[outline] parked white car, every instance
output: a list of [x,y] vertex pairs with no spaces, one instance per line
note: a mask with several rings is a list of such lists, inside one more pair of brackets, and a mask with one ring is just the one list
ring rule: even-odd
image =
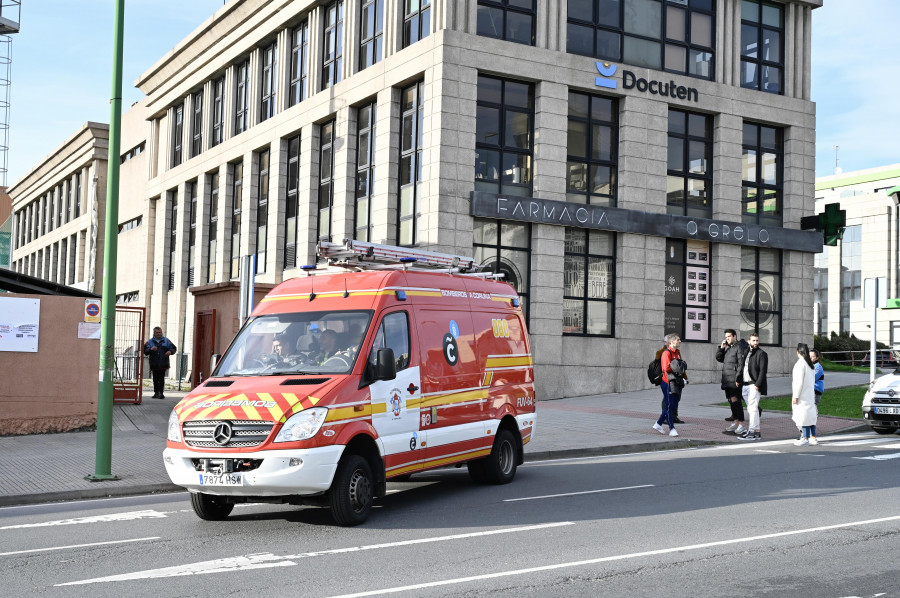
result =
[[[891,434],[900,430],[900,367],[891,373],[877,378],[864,396],[862,407],[864,421],[871,426],[874,431],[880,434]],[[897,352],[893,352],[895,361],[898,357]]]

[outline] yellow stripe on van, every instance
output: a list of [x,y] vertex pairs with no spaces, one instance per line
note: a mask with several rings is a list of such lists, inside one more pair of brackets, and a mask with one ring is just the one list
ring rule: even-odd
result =
[[489,372],[485,372],[483,380],[482,386],[486,387],[490,386],[492,380],[493,374],[493,372],[487,371]]
[[531,356],[523,356],[519,357],[490,357],[486,359],[486,368],[488,368],[519,366],[529,366],[533,365],[533,360]]
[[326,422],[331,422],[348,419],[352,419],[371,416],[373,410],[371,405],[365,405],[361,411],[357,411],[354,406],[329,409],[326,419]]
[[488,394],[488,389],[476,389],[453,393],[444,393],[423,398],[420,405],[422,408],[426,408],[436,406],[441,406],[487,398]]
[[473,451],[462,454],[455,455],[451,457],[447,457],[429,460],[424,463],[424,467],[426,468],[448,464],[462,460],[474,458],[485,457],[491,453],[491,448],[486,448]]

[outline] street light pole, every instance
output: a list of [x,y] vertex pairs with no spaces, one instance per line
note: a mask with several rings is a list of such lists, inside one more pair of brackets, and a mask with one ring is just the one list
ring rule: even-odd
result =
[[114,351],[117,265],[117,251],[120,149],[122,90],[122,66],[124,23],[124,0],[115,0],[114,48],[108,155],[107,164],[107,184],[104,259],[101,318],[101,343],[100,352],[95,471],[93,475],[85,476],[90,481],[119,480],[111,471]]

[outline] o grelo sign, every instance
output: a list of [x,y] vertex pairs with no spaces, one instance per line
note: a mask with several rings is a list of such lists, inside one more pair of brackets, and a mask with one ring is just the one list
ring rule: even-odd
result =
[[820,233],[777,227],[762,227],[757,225],[717,220],[638,211],[612,207],[596,206],[520,196],[501,195],[473,190],[471,194],[471,216],[481,217],[641,234],[663,237],[689,239],[761,247],[768,247],[816,253],[822,251],[822,237]]

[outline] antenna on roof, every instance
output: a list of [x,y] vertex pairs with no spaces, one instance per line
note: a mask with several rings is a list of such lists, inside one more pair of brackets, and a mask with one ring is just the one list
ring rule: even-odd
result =
[[835,161],[834,174],[837,175],[842,173],[842,169],[839,166],[839,160],[838,155],[839,149],[839,145],[833,145],[833,149],[835,150]]

